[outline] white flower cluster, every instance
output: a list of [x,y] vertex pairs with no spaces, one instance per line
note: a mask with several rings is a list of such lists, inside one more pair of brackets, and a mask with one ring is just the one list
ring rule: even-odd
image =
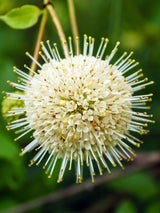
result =
[[[76,55],[74,56],[72,48],[71,38],[69,38],[69,51],[66,42],[64,42],[65,58],[61,59],[56,44],[54,45],[55,49],[53,51],[47,40],[48,50],[42,42],[42,49],[43,53],[40,53],[45,63],[42,65],[35,61],[40,68],[37,73],[25,66],[34,75],[29,75],[16,68],[14,69],[21,77],[21,84],[9,83],[19,89],[25,91],[24,95],[12,94],[13,97],[24,101],[26,107],[14,109],[14,114],[25,113],[25,117],[12,122],[8,127],[12,129],[22,127],[18,132],[24,132],[16,139],[18,139],[32,130],[34,130],[33,134],[34,140],[23,149],[21,155],[36,148],[37,153],[31,161],[31,165],[36,162],[38,166],[47,153],[50,153],[44,166],[51,177],[58,159],[62,159],[58,182],[62,181],[65,170],[68,165],[70,171],[74,160],[76,167],[76,182],[81,182],[82,178],[83,162],[85,161],[90,170],[90,174],[93,182],[95,173],[93,159],[95,161],[101,175],[102,173],[102,166],[106,168],[110,174],[109,163],[116,167],[117,162],[123,168],[121,159],[132,160],[135,154],[128,144],[132,144],[138,147],[141,141],[129,133],[129,131],[137,132],[141,134],[145,134],[149,131],[143,129],[147,122],[153,122],[146,117],[153,117],[144,113],[133,111],[133,109],[148,109],[144,105],[146,101],[150,101],[153,94],[133,96],[133,93],[144,88],[145,86],[154,83],[150,82],[144,83],[148,79],[138,80],[142,75],[140,69],[126,77],[123,74],[127,72],[137,65],[134,60],[130,59],[132,52],[127,56],[126,51],[113,65],[110,62],[117,50],[119,43],[118,41],[110,55],[103,60],[103,56],[109,39],[102,38],[96,57],[93,55],[94,39],[89,36],[89,42],[85,34],[84,41],[83,55],[79,53],[79,41],[77,37]],[[34,61],[33,57],[27,52],[26,54]],[[13,111],[9,111],[8,117],[12,115]],[[9,97],[11,94],[7,93]]]

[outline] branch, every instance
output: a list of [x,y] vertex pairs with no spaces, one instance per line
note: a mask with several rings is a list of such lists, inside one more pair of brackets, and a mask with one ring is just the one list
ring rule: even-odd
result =
[[107,173],[107,175],[99,176],[95,178],[95,183],[93,184],[90,179],[85,181],[81,184],[74,184],[70,186],[65,189],[59,190],[58,192],[52,193],[43,197],[39,198],[36,199],[23,204],[21,204],[18,206],[2,212],[0,213],[23,213],[40,206],[42,206],[49,203],[54,203],[60,200],[68,198],[84,191],[92,190],[94,188],[102,184],[129,174],[140,170],[143,169],[149,168],[160,162],[160,153],[158,152],[153,152],[151,153],[139,153],[135,159],[135,161],[127,167],[124,171],[118,170],[114,171],[112,175],[110,177]]

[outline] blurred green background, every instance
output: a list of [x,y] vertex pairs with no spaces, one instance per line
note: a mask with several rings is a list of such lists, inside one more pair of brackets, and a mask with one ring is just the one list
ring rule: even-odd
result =
[[[160,151],[160,133],[159,129],[160,119],[160,39],[160,0],[100,0],[75,0],[75,4],[80,36],[82,39],[84,33],[95,37],[97,47],[102,36],[110,38],[109,51],[118,39],[121,43],[117,57],[124,51],[135,51],[134,58],[140,62],[140,66],[144,71],[144,75],[156,83],[146,88],[145,93],[153,92],[154,96],[151,105],[151,111],[156,121],[156,125],[149,125],[150,132],[147,136],[143,136],[144,143],[141,147],[139,151],[144,152]],[[160,174],[158,165],[156,168],[148,169],[128,175],[114,181],[109,182],[98,187],[70,198],[59,201],[53,204],[42,205],[28,212],[45,213],[63,213],[85,212],[90,213],[95,212],[134,213],[138,212],[151,213],[160,213]],[[74,183],[74,178],[72,174],[66,173],[64,180],[61,184],[57,184],[54,176],[49,180],[40,167],[28,167],[29,160],[34,154],[33,152],[21,157],[19,155],[20,149],[27,143],[27,137],[14,143],[14,132],[8,132],[5,127],[6,123],[0,115],[1,122],[0,137],[0,212],[28,201],[51,193],[55,193],[59,190],[67,187]],[[13,30],[0,21],[0,86],[2,91],[12,91],[12,88],[5,82],[8,80],[16,81],[17,77],[11,70],[14,65],[22,69],[25,63],[30,64],[30,60],[24,55],[25,51],[33,52],[38,30],[39,23],[30,29],[24,30]],[[71,31],[70,24],[66,0],[55,0],[54,5],[63,26],[66,36],[71,36]],[[0,14],[4,14],[12,8],[18,7],[27,4],[34,4],[42,8],[42,1],[34,0],[0,0]],[[46,29],[44,40],[50,39],[51,42],[56,42],[60,45],[58,37],[54,27],[49,18]],[[0,93],[1,101],[4,96]]]

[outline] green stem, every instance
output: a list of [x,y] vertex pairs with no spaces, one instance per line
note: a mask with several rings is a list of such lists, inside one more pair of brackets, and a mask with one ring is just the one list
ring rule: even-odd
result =
[[50,4],[50,0],[44,0],[45,6],[46,4],[46,9],[47,9],[50,15],[55,26],[60,39],[63,50],[64,52],[64,43],[66,40],[66,38],[62,28],[61,24],[54,8],[52,4]]
[[71,23],[73,36],[74,42],[75,48],[76,46],[76,37],[79,35],[78,30],[76,18],[75,9],[74,4],[74,0],[67,0],[68,4],[69,11],[70,17],[70,21]]
[[[47,19],[47,15],[46,11],[44,11],[41,21],[38,34],[35,48],[34,52],[34,56],[35,60],[39,61],[38,60],[39,56],[39,51],[41,47],[40,43],[43,39],[45,28]],[[31,69],[35,71],[37,66],[37,64],[33,61],[32,60]],[[31,76],[31,73],[30,74]]]

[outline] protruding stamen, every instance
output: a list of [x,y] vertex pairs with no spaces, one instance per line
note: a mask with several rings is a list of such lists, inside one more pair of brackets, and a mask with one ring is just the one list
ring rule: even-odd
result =
[[120,44],[120,42],[118,40],[114,48],[111,52],[111,53],[107,59],[108,63],[110,62],[117,51],[119,49],[117,48]]
[[47,165],[51,158],[52,156],[53,158],[54,152],[56,148],[54,148],[50,154],[45,164],[44,163],[43,169],[45,169]]
[[42,49],[47,59],[51,60],[52,59],[50,55],[43,42],[44,41],[39,42],[41,43]]
[[98,57],[102,47],[104,40],[105,40],[103,36],[101,39],[101,42],[98,50],[96,55],[96,59]]
[[68,58],[69,57],[68,50],[67,42],[65,40],[63,43],[64,49],[64,53],[66,58]]
[[46,42],[50,51],[50,53],[53,59],[54,59],[54,57],[52,49],[50,45],[50,41],[48,39],[47,42]]
[[124,52],[122,55],[113,65],[117,65],[127,54],[127,52]]
[[40,57],[41,56],[45,63],[48,63],[48,61],[46,57],[45,58],[45,54],[44,56],[40,50],[39,53]]
[[73,150],[71,150],[70,159],[69,170],[71,170],[72,166],[72,160]]
[[89,47],[89,56],[91,57],[93,53],[94,43],[94,38],[91,38],[91,41]]
[[52,174],[56,164],[58,157],[58,155],[56,155],[54,160],[52,161],[54,161],[52,165],[50,166],[52,167],[49,175],[48,178],[51,178]]
[[29,129],[29,130],[25,132],[18,137],[14,139],[16,141],[31,131],[33,130],[31,129]]
[[80,37],[76,36],[76,51],[77,57],[80,53],[79,52],[79,38]]
[[59,62],[61,59],[60,54],[58,50],[57,45],[55,42],[54,45],[56,52],[58,60]]
[[[140,62],[136,62],[136,63],[128,67],[127,69],[125,68],[126,69],[122,71],[122,74],[124,74],[130,70],[134,67],[140,64],[138,63]],[[132,60],[132,62],[133,62],[133,61]]]
[[136,72],[135,72],[132,74],[126,77],[127,81],[132,81],[132,79],[136,76],[141,72],[142,72],[142,69],[140,69]]
[[30,52],[26,52],[26,55],[33,61],[42,69],[42,67],[39,62],[32,57],[29,53]]
[[39,143],[36,138],[35,140],[34,138],[34,140],[27,145],[27,146],[22,149],[22,154],[24,154],[29,151],[33,150],[38,144]]
[[99,58],[102,59],[103,56],[106,49],[107,45],[109,41],[106,37],[105,42],[103,47]]
[[69,48],[72,58],[73,56],[73,51],[72,42],[72,38],[70,37],[68,37],[69,43]]
[[[120,61],[122,62],[117,65],[118,70],[124,63],[125,65],[125,63],[133,54],[133,52],[131,52],[123,61]],[[128,53],[125,52],[124,54],[126,55]]]
[[150,81],[150,82],[134,87],[133,86],[133,90],[134,92],[145,88],[145,87],[149,85],[154,84],[154,81]]

